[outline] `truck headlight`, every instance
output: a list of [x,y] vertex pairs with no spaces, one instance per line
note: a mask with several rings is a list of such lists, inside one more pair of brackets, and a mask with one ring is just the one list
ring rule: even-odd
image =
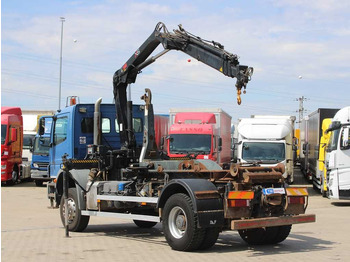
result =
[[1,165],[1,169],[6,169],[6,165]]
[[37,163],[33,163],[33,167],[35,168],[39,168],[39,165]]
[[9,153],[8,151],[4,151],[3,153],[6,157]]

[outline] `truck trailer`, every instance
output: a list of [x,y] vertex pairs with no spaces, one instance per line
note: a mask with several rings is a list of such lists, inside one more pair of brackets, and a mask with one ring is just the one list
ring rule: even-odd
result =
[[329,194],[329,198],[334,199],[343,199],[350,200],[350,130],[350,107],[345,107],[338,111],[333,118],[330,128],[327,130],[332,132],[327,149],[327,153],[326,159],[328,159],[327,166],[327,171]]
[[[83,231],[88,225],[90,216],[99,216],[132,219],[138,227],[153,227],[157,222],[162,222],[164,235],[171,248],[182,251],[189,251],[208,248],[214,245],[221,230],[237,230],[244,241],[250,244],[274,244],[285,240],[289,235],[292,224],[314,222],[315,215],[305,215],[308,198],[307,188],[298,188],[286,187],[283,176],[284,166],[261,167],[257,165],[232,165],[226,169],[209,159],[171,160],[163,159],[155,145],[154,116],[150,90],[146,89],[142,98],[145,102],[143,142],[141,151],[137,148],[132,119],[132,101],[127,100],[126,87],[135,82],[138,73],[170,50],[179,50],[210,66],[225,75],[236,79],[237,103],[241,103],[241,93],[251,78],[253,69],[239,63],[238,56],[227,52],[221,44],[215,41],[209,42],[188,32],[181,26],[171,34],[161,21],[149,37],[113,76],[113,87],[121,146],[119,150],[112,150],[97,141],[88,147],[86,159],[81,160],[69,159],[63,155],[63,171],[57,178],[57,196],[55,200],[60,206],[60,214],[67,236],[69,231]],[[163,44],[164,50],[154,56],[149,57],[159,44]],[[98,125],[93,129],[97,131],[94,136],[99,136]]]
[[231,145],[231,116],[230,116],[220,108],[201,108],[197,109],[175,108],[169,109],[170,128],[168,138],[169,141],[167,149],[167,153],[170,159],[188,158],[199,159],[210,159],[220,164],[229,164],[232,158]]
[[293,159],[294,155],[294,127],[295,117],[293,116],[254,115],[250,118],[244,118],[240,119],[238,126],[237,157],[237,161],[241,163],[258,163],[264,165],[276,165],[280,163],[285,166],[285,171],[283,175],[284,179],[289,183],[293,183],[294,179],[294,163]]
[[310,182],[312,182],[314,189],[319,190],[321,189],[321,172],[318,167],[319,161],[319,152],[320,140],[322,136],[322,121],[326,118],[332,118],[339,109],[324,108],[320,108],[307,116],[307,120],[301,125],[301,136],[303,133],[303,140],[301,140],[302,144],[301,145],[303,153],[303,158],[301,158],[301,170],[302,172]]

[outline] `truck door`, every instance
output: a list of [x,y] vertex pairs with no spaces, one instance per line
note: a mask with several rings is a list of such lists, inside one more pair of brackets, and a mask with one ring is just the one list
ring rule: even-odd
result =
[[51,145],[49,157],[50,157],[50,174],[51,178],[55,178],[60,170],[62,161],[62,156],[67,153],[71,159],[71,152],[72,144],[72,132],[67,132],[72,129],[70,125],[68,114],[59,115],[53,124],[51,139]]
[[336,165],[338,169],[339,192],[340,197],[345,197],[349,198],[350,196],[350,160],[349,162],[350,156],[350,134],[350,127],[346,126],[342,128],[340,135],[340,144],[338,148],[340,148],[341,149],[337,151],[336,161]]

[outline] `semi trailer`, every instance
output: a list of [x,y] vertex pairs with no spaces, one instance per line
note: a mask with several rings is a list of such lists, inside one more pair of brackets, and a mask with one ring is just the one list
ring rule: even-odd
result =
[[301,126],[301,135],[303,135],[302,143],[301,145],[303,153],[300,158],[301,166],[301,170],[309,182],[313,183],[313,188],[318,191],[321,189],[321,178],[322,180],[321,172],[319,169],[319,150],[320,142],[322,135],[322,121],[326,118],[332,118],[339,109],[325,108],[320,108],[308,115],[306,119]]

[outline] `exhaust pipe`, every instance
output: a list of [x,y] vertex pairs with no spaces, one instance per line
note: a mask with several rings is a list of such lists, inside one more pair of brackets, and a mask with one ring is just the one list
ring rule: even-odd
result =
[[94,127],[93,138],[94,136],[93,143],[95,145],[100,145],[101,143],[101,120],[100,105],[102,101],[102,97],[101,97],[96,101],[95,105],[94,116]]

